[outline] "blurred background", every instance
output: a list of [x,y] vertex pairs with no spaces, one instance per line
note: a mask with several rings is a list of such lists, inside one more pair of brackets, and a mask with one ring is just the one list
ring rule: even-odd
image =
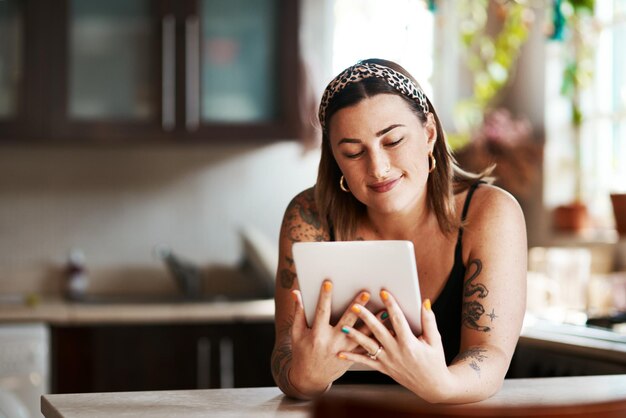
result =
[[[497,183],[518,198],[527,219],[529,251],[529,312],[541,318],[582,325],[591,318],[600,318],[604,327],[615,333],[626,305],[626,31],[626,1],[620,0],[384,0],[0,0],[0,312],[7,323],[35,322],[43,326],[44,339],[51,339],[51,391],[127,389],[93,378],[106,370],[104,357],[92,361],[90,384],[62,382],[62,347],[90,346],[86,359],[102,341],[116,339],[72,322],[42,309],[50,302],[58,310],[74,308],[72,320],[84,325],[78,302],[95,302],[102,309],[110,304],[145,302],[193,301],[202,303],[270,299],[276,266],[278,236],[283,213],[292,196],[316,182],[320,134],[315,115],[323,89],[336,73],[360,59],[375,57],[396,60],[414,75],[436,107],[458,161],[467,169],[480,170],[496,162]],[[211,340],[194,339],[195,354],[216,356]],[[229,378],[201,381],[207,386],[244,384]],[[271,335],[271,311],[264,311],[266,328]],[[104,312],[95,327],[111,322]]]

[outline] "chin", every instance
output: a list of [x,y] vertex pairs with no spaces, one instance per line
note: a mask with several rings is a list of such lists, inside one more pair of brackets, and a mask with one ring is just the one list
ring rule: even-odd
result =
[[391,196],[391,195],[382,197],[377,195],[369,199],[366,205],[369,209],[379,213],[386,214],[392,214],[400,212],[404,210],[407,206],[410,200],[403,196]]

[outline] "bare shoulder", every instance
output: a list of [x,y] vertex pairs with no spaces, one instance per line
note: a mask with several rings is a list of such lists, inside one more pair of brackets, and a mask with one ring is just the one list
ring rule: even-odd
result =
[[494,223],[508,222],[521,223],[524,227],[524,217],[520,206],[517,200],[508,192],[496,186],[483,184],[474,191],[467,215],[468,224],[474,224],[477,226],[487,226]]
[[292,242],[311,241],[325,241],[329,240],[329,235],[320,217],[315,201],[313,188],[309,188],[301,192],[293,198],[286,209],[281,230],[281,236]]
[[484,184],[476,189],[470,203],[464,228],[464,244],[464,254],[469,255],[477,250],[489,248],[499,254],[503,254],[504,247],[526,248],[526,227],[524,215],[518,202],[510,193],[498,187]]

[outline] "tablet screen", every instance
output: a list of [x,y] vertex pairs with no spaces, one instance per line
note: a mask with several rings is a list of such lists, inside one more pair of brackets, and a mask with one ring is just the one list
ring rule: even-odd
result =
[[421,302],[416,264],[412,241],[379,241],[298,242],[293,245],[293,253],[297,276],[302,296],[307,324],[312,325],[322,283],[326,278],[333,282],[331,323],[335,324],[361,291],[368,290],[373,297],[366,306],[372,312],[376,313],[384,308],[378,292],[384,288],[393,294],[407,319],[415,335],[421,335]]

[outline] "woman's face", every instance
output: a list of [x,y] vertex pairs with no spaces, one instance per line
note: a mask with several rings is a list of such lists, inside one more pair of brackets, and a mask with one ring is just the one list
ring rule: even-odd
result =
[[329,124],[329,137],[333,154],[344,176],[350,192],[370,210],[385,214],[408,211],[414,208],[423,198],[429,173],[429,161],[428,154],[432,152],[436,137],[436,128],[432,114],[428,114],[428,121],[424,125],[401,97],[391,94],[380,94],[361,101],[355,105],[337,111],[332,117]]

